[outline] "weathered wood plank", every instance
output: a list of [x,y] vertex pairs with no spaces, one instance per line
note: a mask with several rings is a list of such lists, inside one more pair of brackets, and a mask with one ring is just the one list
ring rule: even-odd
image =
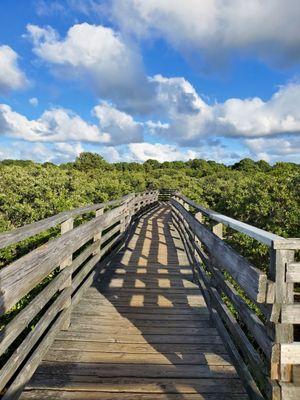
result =
[[[226,325],[235,341],[234,343],[230,338],[230,352],[236,361],[236,367],[240,373],[249,394],[250,398],[261,398],[261,395],[255,383],[246,366],[237,351],[235,343],[240,349],[250,365],[253,374],[256,378],[269,397],[273,397],[271,393],[273,391],[272,384],[265,373],[265,368],[258,354],[224,303],[216,289],[211,286],[211,282],[195,259],[197,275],[197,280],[208,305],[212,304],[211,309],[215,316],[214,320],[223,334],[226,344],[229,337],[220,317],[224,320]],[[183,228],[179,227],[185,241],[185,245],[191,246],[188,236],[188,225]],[[210,267],[210,265],[205,259],[205,264]],[[278,392],[278,388],[274,388],[274,391]]]
[[72,281],[72,291],[76,291],[76,290],[81,283],[84,279],[99,261],[101,257],[101,253],[99,252],[94,255],[82,268],[76,275]]
[[4,400],[17,400],[19,397],[24,387],[30,379],[41,361],[44,355],[51,345],[58,330],[60,329],[68,315],[65,309],[58,317],[52,325],[46,335],[38,345],[17,376],[7,390],[2,398]]
[[163,335],[165,334],[178,336],[183,335],[216,335],[218,334],[216,329],[211,327],[211,323],[208,321],[202,321],[199,323],[197,328],[193,327],[185,327],[183,323],[182,326],[175,329],[171,327],[154,327],[150,326],[142,327],[131,325],[129,322],[128,325],[122,326],[121,327],[117,324],[106,325],[100,324],[73,322],[70,326],[69,331],[86,332],[86,331],[107,333],[119,335],[126,331],[126,334],[154,335],[158,334]]
[[281,347],[281,359],[282,363],[287,364],[300,364],[300,342],[292,342],[294,343],[282,344]]
[[76,351],[54,350],[50,349],[44,358],[44,361],[55,362],[74,362],[83,363],[81,362],[112,364],[139,364],[144,363],[148,364],[169,365],[178,365],[182,364],[195,365],[232,365],[229,356],[225,355],[217,355],[213,353],[197,353],[199,354],[185,353],[178,354],[172,353],[167,353],[163,354],[159,353],[152,353],[148,354],[136,353],[99,352],[95,351],[94,352]]
[[226,243],[215,235],[200,223],[179,204],[173,200],[171,202],[184,217],[189,224],[191,230],[209,250],[214,256],[214,258],[220,267],[226,269],[241,286],[248,296],[259,303],[265,301],[266,295],[266,286],[267,278],[265,274],[250,264],[246,259],[236,252]]
[[[228,323],[231,318],[229,310],[227,311],[225,305],[220,298],[217,290],[209,286],[208,279],[205,274],[199,267],[198,269],[198,279],[199,285],[209,304],[212,302],[211,309],[212,317],[214,321],[233,360],[237,370],[244,384],[246,390],[250,398],[256,400],[263,400],[263,397],[248,369],[226,329],[215,307],[216,306],[220,305],[224,311],[224,315],[228,316],[227,321]],[[261,365],[259,357],[256,357],[256,353],[254,349],[254,351],[250,353],[252,357],[257,359],[258,363],[257,366]],[[258,373],[262,373],[260,367]],[[247,351],[246,355],[250,355]]]
[[91,254],[93,254],[100,245],[100,241],[96,241],[98,242],[95,242],[90,245],[79,254],[73,261],[72,266],[72,270],[74,274],[77,270],[82,264],[84,262],[88,259]]
[[[169,314],[163,314],[159,315],[155,314],[135,313],[129,313],[114,317],[114,320],[121,322],[125,319],[133,322],[134,323],[138,323],[138,321],[157,321],[155,320],[164,321],[188,321],[195,322],[209,319],[210,314],[208,310],[203,310],[203,312],[198,315],[189,315],[181,314],[177,315]],[[96,315],[92,312],[84,312],[80,314],[77,311],[76,315],[74,312],[74,317],[83,318],[84,314],[88,317],[92,317],[96,320],[107,319],[112,321],[112,316],[104,312],[101,314]]]
[[271,247],[273,245],[273,241],[282,240],[283,238],[279,236],[269,232],[242,222],[226,216],[206,208],[198,204],[184,196],[180,194],[177,194],[176,197],[183,200],[188,204],[211,219],[215,221],[219,222],[233,229],[257,240]]
[[5,364],[1,370],[0,383],[0,391],[4,388],[7,383],[26,358],[31,350],[35,345],[46,330],[51,322],[62,308],[65,302],[70,295],[71,290],[69,288],[64,290],[49,308],[45,314],[41,318],[36,325],[34,330],[30,331],[24,340],[14,352],[9,359]]
[[202,393],[195,394],[167,393],[155,394],[155,398],[152,393],[126,393],[96,392],[87,391],[89,392],[80,391],[76,392],[48,391],[43,390],[39,391],[34,390],[24,393],[20,400],[40,400],[41,398],[45,400],[61,399],[70,400],[142,400],[212,400],[245,400],[249,397],[243,394],[222,394],[218,393],[200,394]]
[[230,301],[231,301],[243,322],[247,327],[249,331],[261,348],[268,359],[272,358],[271,357],[272,345],[272,340],[275,337],[270,338],[268,334],[265,326],[255,313],[250,309],[246,303],[240,296],[230,282],[226,282],[224,277],[221,272],[212,266],[209,266],[209,270],[213,275],[213,276],[218,278],[217,283],[217,291],[219,286],[221,291],[223,291]]
[[129,306],[118,306],[114,307],[111,305],[109,306],[101,304],[89,304],[83,301],[74,309],[74,313],[84,313],[87,311],[93,312],[95,316],[103,314],[103,312],[110,314],[112,318],[116,315],[121,315],[133,313],[141,313],[154,314],[158,316],[163,314],[176,315],[182,315],[180,314],[189,315],[199,315],[201,312],[201,308],[199,311],[199,307],[194,309],[195,308],[184,306],[186,307],[175,307],[171,308],[157,307],[154,306],[150,307],[140,307],[140,308]]
[[290,238],[286,239],[284,238],[280,238],[273,241],[273,249],[282,250],[299,250],[300,248],[300,238]]
[[56,226],[70,218],[78,216],[83,214],[92,212],[109,206],[116,205],[129,200],[132,195],[126,195],[120,199],[111,201],[109,202],[90,205],[74,209],[75,210],[65,211],[50,217],[24,226],[11,231],[0,233],[0,249],[16,243]]
[[282,400],[299,400],[300,396],[300,386],[292,383],[281,383],[282,391]]
[[7,311],[31,290],[56,268],[69,254],[74,252],[87,242],[114,218],[122,214],[124,210],[124,206],[120,206],[74,229],[36,249],[0,270],[1,289],[4,292],[0,298],[0,310],[3,312]]
[[108,364],[86,363],[59,363],[43,362],[39,368],[39,374],[51,374],[54,372],[63,376],[75,375],[105,377],[119,377],[162,378],[160,377],[169,378],[237,378],[235,370],[233,366],[205,365],[169,365],[166,367],[165,365],[147,364],[132,364],[123,366],[122,364]]
[[[137,335],[133,334],[129,335],[124,334],[120,335],[112,335],[99,332],[87,332],[83,334],[86,341],[94,342],[107,343],[124,343],[128,344],[139,343],[160,344],[167,343],[190,344],[197,344],[210,343],[223,344],[219,336],[219,335],[204,336],[196,335],[189,335],[183,338],[182,335],[166,335],[168,334],[160,335]],[[57,339],[64,340],[68,340],[81,341],[83,336],[82,332],[72,331],[65,332],[61,332],[57,335]]]
[[42,389],[53,388],[57,390],[71,391],[72,394],[75,391],[94,391],[101,395],[101,392],[114,393],[120,396],[123,392],[132,395],[138,391],[139,395],[150,393],[154,395],[152,399],[156,399],[156,395],[167,393],[170,394],[190,394],[201,393],[206,396],[210,394],[218,394],[220,400],[224,400],[222,397],[223,394],[236,395],[234,394],[243,395],[245,392],[239,380],[230,378],[226,379],[222,378],[214,379],[207,378],[195,379],[188,379],[184,378],[176,380],[176,384],[173,379],[159,378],[154,379],[152,378],[112,378],[69,376],[70,380],[66,382],[61,375],[56,374],[49,376],[48,386],[44,375],[37,373],[28,385],[28,391],[37,388]]
[[298,303],[294,303],[296,304],[283,304],[282,307],[282,323],[287,324],[300,324],[300,304]]
[[54,295],[69,276],[68,266],[56,277],[17,315],[0,333],[0,354],[2,354],[8,347],[17,337],[29,324],[32,320],[43,308]]
[[182,353],[186,354],[190,353],[194,354],[199,353],[227,354],[224,344],[206,343],[199,344],[173,343],[158,343],[153,346],[146,342],[144,343],[112,343],[92,342],[84,340],[84,335],[81,341],[61,340],[56,339],[52,346],[53,351],[54,350],[72,351],[71,350],[82,352],[83,351],[95,352],[95,351],[112,353],[113,352],[130,354],[133,353],[140,353],[147,354],[160,352],[161,353]]
[[[73,309],[70,328],[65,332],[59,332],[49,351],[23,394],[25,396],[30,393],[40,400],[52,395],[45,391],[52,389],[54,396],[67,397],[69,393],[85,396],[93,393],[100,394],[99,398],[113,398],[160,399],[156,395],[185,399],[187,395],[202,399],[235,399],[242,399],[247,397],[225,348],[224,343],[210,320],[210,314],[196,285],[186,276],[178,278],[179,265],[188,262],[179,237],[173,228],[169,231],[170,208],[162,207],[133,225],[137,228],[126,241],[126,245],[117,257],[118,262],[113,259],[100,263],[83,277],[83,283],[79,288],[91,286],[86,290],[83,298]],[[176,271],[175,277],[160,277],[159,274],[170,270],[172,264],[172,271]],[[141,199],[136,206],[142,210],[147,201]],[[143,277],[139,276],[137,271],[145,261]],[[124,270],[122,275],[115,275],[116,265]],[[191,275],[191,267],[182,269]],[[89,258],[79,272],[90,262]],[[127,273],[127,264],[131,272]]]
[[300,283],[300,263],[294,262],[295,263],[290,263],[287,265],[286,280],[288,282],[296,283]]

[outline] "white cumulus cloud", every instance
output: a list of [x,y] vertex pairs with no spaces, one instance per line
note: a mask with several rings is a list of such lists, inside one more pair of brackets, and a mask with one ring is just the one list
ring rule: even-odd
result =
[[300,136],[288,136],[290,137],[268,138],[263,138],[249,139],[245,140],[246,145],[247,145],[251,152],[251,156],[257,159],[263,159],[267,161],[272,163],[283,160],[292,162],[299,163],[300,157]]
[[125,41],[120,35],[110,28],[99,25],[93,25],[86,23],[72,25],[65,38],[60,38],[57,32],[51,27],[42,28],[35,25],[27,25],[28,36],[32,41],[34,46],[33,50],[37,56],[54,67],[56,73],[63,79],[79,79],[93,89],[100,97],[113,100],[118,104],[122,104],[123,109],[127,108],[142,111],[150,106],[152,93],[151,87],[144,72],[142,59],[137,51]]
[[0,48],[0,94],[4,94],[12,90],[17,90],[25,88],[28,84],[28,81],[24,72],[20,68],[18,64],[18,54],[10,47],[6,45],[2,45]]
[[73,161],[84,149],[80,143],[54,143],[50,144],[40,143],[33,143],[21,141],[14,141],[12,144],[11,149],[0,150],[0,159],[14,159],[33,160],[37,162],[48,162],[59,163]]
[[102,132],[106,132],[110,139],[110,143],[115,144],[120,144],[134,142],[139,142],[143,140],[143,124],[135,121],[132,116],[128,114],[117,109],[111,105],[105,102],[104,102],[94,107],[93,112],[95,116],[99,119],[99,125]]
[[43,113],[40,118],[34,120],[30,120],[23,115],[12,110],[10,106],[4,104],[0,104],[0,134],[23,139],[29,141],[42,141],[46,142],[65,141],[75,141],[104,142],[109,140],[108,135],[102,135],[96,125],[90,125],[73,112],[60,108],[48,110]]
[[300,5],[298,0],[252,0],[247,2],[239,0],[187,0],[183,1],[165,0],[112,0],[113,7],[112,11],[113,19],[117,21],[121,29],[141,37],[161,37],[185,55],[201,58],[205,57],[222,59],[226,53],[233,51],[248,52],[264,59],[277,63],[291,64],[300,61],[300,44],[299,40],[300,32]]
[[86,142],[109,145],[117,145],[143,141],[143,133],[144,129],[143,124],[135,121],[132,116],[115,108],[111,105],[107,103],[101,103],[92,109],[92,115],[98,119],[98,123],[94,124],[88,123],[75,113],[69,110],[61,108],[55,108],[44,111],[39,118],[30,120],[25,116],[15,111],[9,106],[5,104],[0,104],[0,135],[4,135],[34,142],[65,142],[69,141]]
[[158,134],[182,144],[196,145],[200,139],[217,136],[240,137],[255,137],[272,136],[280,134],[300,133],[300,110],[298,106],[300,99],[300,84],[293,83],[280,87],[270,99],[265,101],[259,98],[240,99],[236,98],[229,99],[223,103],[208,104],[201,98],[189,83],[182,78],[169,78],[155,77],[155,81],[158,85],[158,101],[163,104],[166,111],[164,124],[159,124],[150,126],[152,134]]
[[196,158],[197,153],[194,151],[189,149],[187,150],[183,150],[173,145],[157,143],[150,143],[145,142],[141,143],[132,143],[128,145],[128,149],[127,158],[134,161],[143,162],[149,159],[154,159],[161,162],[166,161],[187,160],[191,159]]

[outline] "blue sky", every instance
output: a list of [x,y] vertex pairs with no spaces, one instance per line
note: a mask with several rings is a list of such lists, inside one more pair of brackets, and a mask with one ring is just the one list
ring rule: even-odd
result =
[[239,0],[187,0],[175,3],[170,0],[0,0],[0,158],[19,158],[58,163],[73,160],[82,151],[96,151],[110,161],[144,161],[149,158],[164,160],[203,158],[231,164],[242,158],[264,159],[272,163],[279,161],[299,162],[300,148],[300,89],[299,76],[300,54],[300,3],[295,0],[253,0],[249,4]]

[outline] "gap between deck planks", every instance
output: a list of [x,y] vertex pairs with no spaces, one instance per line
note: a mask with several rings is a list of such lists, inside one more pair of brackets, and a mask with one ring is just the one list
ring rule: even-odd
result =
[[211,322],[208,309],[198,288],[193,282],[192,272],[180,238],[172,225],[170,208],[164,205],[140,219],[124,250],[118,254],[110,265],[103,269],[72,311],[70,330],[60,332],[41,364],[21,395],[21,400],[38,399],[52,399],[86,400],[90,399],[171,400],[242,400],[248,398],[218,332]]

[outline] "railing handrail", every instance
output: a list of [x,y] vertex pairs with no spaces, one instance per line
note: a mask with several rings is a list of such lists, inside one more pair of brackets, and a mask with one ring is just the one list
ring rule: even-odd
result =
[[[158,192],[153,190],[137,194],[130,194],[120,199],[68,211],[33,224],[27,225],[12,232],[12,237],[6,236],[7,243],[19,242],[20,238],[29,237],[61,222],[61,234],[48,242],[31,250],[26,254],[0,269],[0,314],[11,312],[18,302],[21,306],[21,312],[15,314],[6,322],[0,333],[0,355],[5,354],[0,377],[0,392],[6,391],[3,398],[7,400],[18,397],[22,388],[35,370],[54,338],[55,333],[60,329],[67,329],[70,323],[70,317],[71,307],[77,303],[85,290],[92,282],[97,272],[96,267],[111,250],[115,251],[129,232],[131,223],[143,213],[148,212],[155,208],[158,200]],[[96,211],[95,217],[75,227],[73,217],[89,211]],[[33,322],[36,329],[28,329]],[[20,303],[28,295],[24,305]],[[38,287],[37,295],[32,291]],[[20,342],[14,345],[18,337]],[[109,208],[113,205],[118,206]]]
[[[23,226],[12,230],[0,233],[0,249],[7,247],[7,246],[15,244],[25,239],[27,239],[62,223],[71,218],[75,217],[104,208],[115,205],[120,205],[129,200],[138,194],[131,193],[124,196],[119,199],[101,203],[96,204],[88,205],[70,210],[61,212],[52,216],[46,218]],[[143,193],[153,193],[151,191]]]
[[[300,282],[300,263],[295,260],[295,250],[300,250],[300,238],[284,238],[223,215],[199,205],[177,191],[171,200],[173,223],[183,242],[193,268],[194,278],[201,289],[220,334],[231,351],[237,370],[241,372],[241,377],[244,381],[246,389],[251,399],[286,399],[294,388],[298,391],[299,385],[293,374],[293,366],[300,363],[300,343],[294,335],[294,325],[300,323],[300,306],[295,301],[294,284]],[[243,256],[231,247],[224,237],[224,224],[269,246],[269,267],[265,272],[254,266]],[[203,216],[216,222],[210,223]],[[233,314],[231,307],[235,310]]]
[[223,224],[237,231],[255,239],[256,240],[269,246],[270,247],[274,247],[274,243],[283,241],[288,240],[280,236],[275,234],[248,224],[222,214],[204,207],[205,206],[200,205],[178,192],[173,196],[182,200],[206,216],[215,221]]

